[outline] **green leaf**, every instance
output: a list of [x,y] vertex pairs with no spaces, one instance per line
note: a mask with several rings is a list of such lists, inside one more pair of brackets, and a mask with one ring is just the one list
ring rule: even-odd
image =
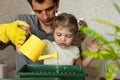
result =
[[116,77],[117,72],[119,69],[115,64],[111,63],[111,65],[110,63],[107,69],[106,76],[106,80],[114,80],[115,75]]
[[81,53],[85,56],[90,56],[94,58],[98,58],[104,60],[116,59],[117,55],[111,53],[107,51],[95,52],[88,51],[84,51]]
[[100,23],[101,23],[105,25],[111,26],[113,28],[118,32],[120,32],[120,27],[117,25],[113,23],[106,20],[104,20],[99,18],[95,18],[92,20]]
[[115,3],[114,2],[114,6],[120,15],[120,10],[119,6]]
[[112,50],[110,51],[113,51],[112,47],[108,41],[101,35],[93,30],[87,27],[80,27],[80,29],[78,30],[80,30],[86,34],[91,36],[100,41],[104,44],[110,49]]
[[120,39],[116,39],[116,43],[120,44]]

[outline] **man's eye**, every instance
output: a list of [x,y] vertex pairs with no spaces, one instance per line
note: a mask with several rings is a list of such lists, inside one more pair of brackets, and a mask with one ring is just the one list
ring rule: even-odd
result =
[[35,13],[39,13],[39,14],[43,11],[39,10],[34,10]]
[[50,11],[54,9],[54,6],[51,7],[47,9],[46,10],[46,11]]

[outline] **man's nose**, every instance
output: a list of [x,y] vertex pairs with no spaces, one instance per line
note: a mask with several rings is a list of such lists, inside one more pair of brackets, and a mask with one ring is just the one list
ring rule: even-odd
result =
[[48,13],[45,11],[43,11],[42,16],[44,19],[48,19],[49,17]]

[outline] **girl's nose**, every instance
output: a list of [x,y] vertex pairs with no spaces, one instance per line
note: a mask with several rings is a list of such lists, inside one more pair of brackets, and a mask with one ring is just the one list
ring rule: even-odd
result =
[[66,39],[63,35],[61,39],[62,41],[66,41]]

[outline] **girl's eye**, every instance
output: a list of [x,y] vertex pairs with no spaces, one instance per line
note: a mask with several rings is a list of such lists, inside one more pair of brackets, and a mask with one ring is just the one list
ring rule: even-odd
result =
[[61,34],[56,34],[57,36],[61,36]]
[[69,38],[73,37],[73,35],[66,35],[67,38]]

